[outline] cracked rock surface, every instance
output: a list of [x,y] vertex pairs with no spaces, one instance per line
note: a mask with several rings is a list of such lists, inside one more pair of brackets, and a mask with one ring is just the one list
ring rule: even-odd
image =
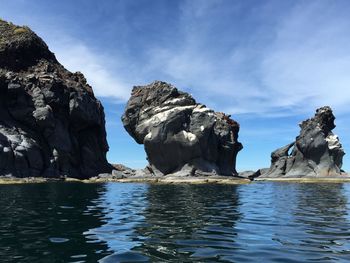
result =
[[315,116],[302,122],[300,125],[301,130],[299,135],[294,142],[276,150],[271,155],[271,167],[262,177],[272,178],[281,177],[316,177],[339,176],[344,175],[341,169],[342,165],[342,160],[345,153],[337,135],[332,132],[335,127],[334,121],[335,117],[330,107],[326,106],[316,110]]
[[204,105],[196,102],[188,93],[182,92],[170,84],[158,80],[148,85],[134,87],[122,118],[125,129],[134,138],[137,143],[144,145],[149,163],[148,170],[151,174],[160,175],[173,174],[180,175],[192,175],[199,173],[226,175],[237,175],[235,167],[237,153],[242,149],[242,145],[238,140],[239,124],[223,113],[215,112]]
[[55,177],[66,176],[78,178],[88,178],[104,172],[111,172],[111,168],[106,159],[108,148],[106,137],[104,111],[102,105],[95,97],[92,90],[81,73],[72,73],[65,69],[55,58],[41,38],[27,27],[19,27],[0,19],[0,175],[10,175],[18,177],[40,176],[47,177]]

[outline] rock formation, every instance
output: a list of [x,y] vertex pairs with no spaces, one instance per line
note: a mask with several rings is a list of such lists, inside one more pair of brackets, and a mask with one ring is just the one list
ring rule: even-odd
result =
[[71,73],[58,63],[54,55],[37,35],[27,27],[19,27],[7,22],[0,20],[0,175],[12,175],[18,177],[38,176],[51,177],[67,176],[79,178],[87,178],[103,172],[111,172],[111,168],[106,159],[106,153],[108,149],[106,138],[104,112],[101,103],[95,98],[92,90],[81,73]]
[[239,124],[231,119],[229,115],[216,112],[197,102],[189,95],[164,82],[157,81],[149,85],[134,87],[122,119],[125,128],[138,144],[144,144],[149,163],[148,169],[152,174],[161,175],[176,173],[180,175],[202,173],[225,175],[237,175],[235,167],[237,153],[242,149],[242,144],[238,142]]
[[332,133],[332,131],[335,127],[334,122],[335,118],[331,109],[328,106],[317,109],[315,116],[313,118],[303,121],[300,125],[301,130],[299,135],[294,142],[272,152],[271,157],[271,166],[267,173],[261,176],[264,177],[311,177],[334,176],[338,176],[342,175],[341,167],[342,165],[342,159],[345,153],[337,136]]

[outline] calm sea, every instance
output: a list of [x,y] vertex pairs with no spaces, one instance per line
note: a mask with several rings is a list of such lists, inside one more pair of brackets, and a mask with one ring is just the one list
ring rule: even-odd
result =
[[249,262],[350,262],[350,184],[325,184],[267,183],[260,182],[247,185],[162,185],[109,183],[105,184],[54,183],[0,186],[0,262]]

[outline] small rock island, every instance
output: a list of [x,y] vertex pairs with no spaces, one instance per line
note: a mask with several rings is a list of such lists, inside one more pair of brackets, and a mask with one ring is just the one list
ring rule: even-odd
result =
[[216,112],[202,104],[196,102],[192,96],[165,82],[156,81],[148,85],[134,87],[130,98],[127,104],[122,120],[125,128],[137,143],[144,145],[149,163],[147,170],[150,174],[159,175],[175,174],[179,176],[200,174],[211,175],[238,175],[235,167],[237,153],[244,147],[238,140],[239,124],[224,113]]
[[326,106],[316,110],[315,116],[300,123],[301,130],[295,141],[287,145],[272,152],[271,157],[271,166],[269,170],[260,177],[263,178],[290,178],[311,177],[315,178],[322,177],[332,177],[347,176],[341,169],[344,151],[338,137],[332,131],[335,127],[334,121],[335,117],[330,107]]
[[108,147],[106,138],[104,110],[100,102],[96,99],[92,90],[81,73],[71,73],[62,66],[41,38],[27,27],[19,27],[0,19],[0,175],[10,175],[16,177],[61,177],[88,178],[104,172],[111,172],[112,169],[106,158]]

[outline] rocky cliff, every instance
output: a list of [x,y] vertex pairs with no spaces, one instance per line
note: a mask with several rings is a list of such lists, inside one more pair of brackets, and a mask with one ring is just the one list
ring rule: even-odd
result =
[[302,122],[300,125],[301,130],[299,135],[294,142],[276,150],[271,155],[271,168],[261,177],[313,177],[334,176],[338,176],[342,175],[341,167],[342,165],[342,159],[345,154],[338,137],[331,132],[335,127],[334,122],[335,118],[331,109],[328,106],[317,109],[315,116]]
[[194,174],[200,172],[207,172],[211,174],[230,175],[235,175],[236,154],[242,149],[242,144],[238,142],[239,124],[231,119],[229,115],[216,112],[197,102],[188,94],[180,91],[168,83],[157,81],[149,85],[134,87],[122,118],[124,127],[137,143],[144,145],[148,160],[150,164],[148,168],[151,173],[159,175],[164,175],[179,172],[183,174]]
[[111,168],[106,159],[108,148],[105,129],[104,111],[100,102],[95,98],[92,90],[81,73],[71,73],[58,63],[54,55],[37,35],[27,27],[19,27],[7,22],[0,20],[0,175],[12,175],[18,177],[38,176],[51,177],[67,176],[79,178],[87,178],[103,172],[110,172]]

